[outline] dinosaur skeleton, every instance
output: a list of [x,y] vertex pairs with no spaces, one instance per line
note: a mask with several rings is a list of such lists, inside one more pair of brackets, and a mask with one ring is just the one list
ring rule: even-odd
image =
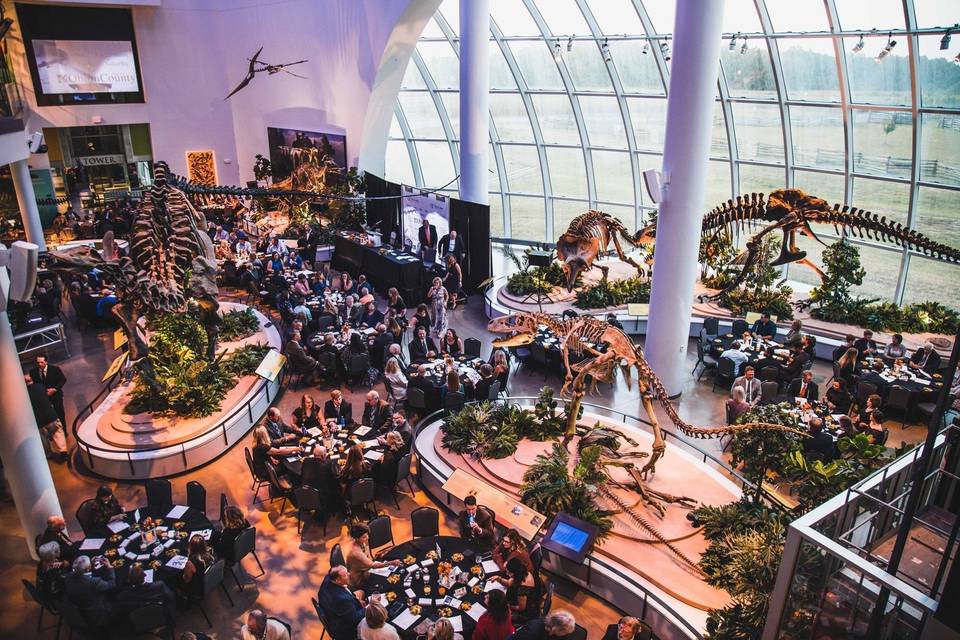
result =
[[635,267],[640,275],[644,276],[644,270],[642,266],[625,254],[620,243],[621,238],[634,246],[638,246],[637,238],[630,235],[621,221],[607,213],[591,210],[571,220],[567,230],[557,241],[557,256],[562,262],[562,266],[566,279],[567,291],[572,291],[579,273],[592,267],[600,268],[606,280],[609,267],[593,264],[599,255],[606,252],[609,244],[612,241],[619,258]]
[[[771,264],[777,266],[795,262],[811,268],[822,279],[824,274],[795,243],[797,233],[807,236],[826,246],[812,229],[811,224],[831,224],[838,235],[851,235],[897,245],[920,253],[929,258],[955,264],[960,263],[960,250],[938,242],[918,232],[906,228],[901,224],[865,210],[847,205],[830,204],[825,200],[808,195],[797,189],[782,189],[771,192],[765,201],[764,194],[754,193],[728,201],[715,208],[702,219],[701,238],[712,243],[723,233],[736,234],[760,224],[766,225],[746,242],[746,249],[733,261],[742,268],[732,282],[719,292],[703,298],[714,299],[739,286],[761,258],[763,241],[767,235],[780,231],[782,235],[780,256]],[[656,231],[656,221],[637,232],[637,241],[642,244],[651,243]]]
[[112,307],[112,313],[119,320],[128,339],[130,360],[135,363],[147,384],[155,386],[155,376],[148,358],[149,348],[146,337],[139,325],[139,319],[152,314],[183,311],[189,298],[194,300],[200,308],[200,318],[207,336],[207,360],[213,360],[219,329],[216,275],[217,270],[212,242],[204,231],[207,224],[205,218],[193,208],[184,193],[168,184],[168,166],[162,162],[154,164],[154,183],[145,193],[134,215],[130,237],[129,256],[121,256],[116,247],[112,231],[104,235],[102,254],[86,246],[50,252],[52,270],[84,274],[94,267],[104,272],[115,285],[118,302]]

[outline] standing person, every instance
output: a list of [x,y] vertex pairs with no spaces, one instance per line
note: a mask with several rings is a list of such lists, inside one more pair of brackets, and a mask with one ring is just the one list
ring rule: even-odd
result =
[[445,287],[449,296],[451,308],[456,308],[459,293],[462,288],[462,270],[457,260],[453,254],[448,254],[445,259],[446,269],[447,271],[443,281]]
[[487,593],[485,599],[486,612],[481,615],[472,636],[473,640],[505,640],[515,631],[511,620],[510,611],[505,591],[496,589]]
[[447,319],[446,315],[447,305],[449,297],[448,293],[439,277],[435,277],[432,282],[432,285],[428,292],[428,297],[431,301],[432,311],[434,316],[432,326],[433,332],[437,338],[443,337],[447,328]]
[[33,381],[38,384],[44,385],[47,394],[59,418],[62,425],[66,425],[63,397],[63,388],[67,380],[61,369],[55,365],[49,365],[46,355],[38,355],[36,359],[36,366],[31,369],[29,373]]
[[42,438],[47,457],[62,462],[66,461],[68,454],[65,431],[53,405],[50,401],[50,396],[47,389],[41,384],[34,381],[30,374],[24,374],[24,380],[37,426]]
[[435,261],[438,240],[436,227],[429,222],[428,218],[424,217],[422,221],[422,224],[418,231],[418,238],[420,246],[419,255],[422,261],[426,263],[431,263]]
[[442,237],[439,244],[439,250],[441,257],[446,258],[447,255],[453,255],[459,263],[462,261],[466,252],[463,240],[458,235],[456,229],[450,229],[447,235]]

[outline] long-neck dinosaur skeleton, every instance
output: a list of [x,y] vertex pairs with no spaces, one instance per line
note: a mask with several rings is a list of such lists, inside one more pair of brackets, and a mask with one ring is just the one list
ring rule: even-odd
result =
[[122,256],[115,246],[112,231],[104,236],[102,254],[87,246],[51,253],[52,269],[83,274],[94,268],[102,270],[115,285],[118,302],[112,309],[128,338],[130,360],[137,364],[146,382],[152,386],[155,381],[148,357],[149,349],[146,338],[138,324],[138,318],[153,314],[184,311],[188,298],[195,300],[201,311],[200,319],[207,334],[207,359],[212,361],[215,351],[219,325],[216,277],[217,270],[212,242],[205,232],[207,223],[204,217],[194,209],[183,192],[167,184],[168,168],[162,161],[154,165],[154,183],[145,193],[134,215],[130,237],[129,256]]
[[[763,242],[766,236],[778,231],[782,233],[781,251],[779,257],[773,262],[774,266],[795,262],[811,268],[822,279],[824,274],[796,244],[796,234],[800,233],[826,245],[814,232],[811,224],[827,224],[833,226],[838,235],[848,234],[894,244],[920,253],[935,260],[951,263],[960,263],[960,250],[938,242],[918,232],[906,228],[901,224],[865,210],[846,205],[830,204],[822,199],[811,196],[798,189],[782,189],[771,192],[765,199],[763,194],[754,193],[749,196],[739,196],[716,207],[702,219],[701,238],[712,243],[723,233],[738,234],[746,228],[752,228],[760,224],[767,224],[747,241],[745,250],[734,261],[742,267],[732,282],[719,292],[705,298],[714,299],[740,285],[760,260]],[[656,222],[638,231],[637,241],[642,244],[651,242],[656,234]]]
[[605,279],[609,268],[594,263],[601,253],[605,253],[611,240],[619,258],[635,267],[640,275],[644,275],[644,268],[625,253],[620,243],[621,238],[634,246],[638,245],[637,238],[630,235],[621,221],[607,213],[591,210],[571,220],[565,233],[561,235],[557,243],[557,253],[566,277],[566,288],[571,292],[579,274],[592,267],[600,268]]

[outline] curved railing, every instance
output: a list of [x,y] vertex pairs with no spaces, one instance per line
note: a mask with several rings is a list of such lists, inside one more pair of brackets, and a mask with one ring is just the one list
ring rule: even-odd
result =
[[[643,619],[647,614],[648,603],[653,603],[665,619],[676,625],[690,638],[702,640],[704,635],[687,621],[682,615],[655,593],[598,554],[592,555],[590,561],[595,567],[599,567],[616,576],[619,581],[641,595],[641,610],[638,615]],[[756,486],[715,455],[680,437],[672,429],[661,427],[664,439],[674,446],[678,446],[721,473],[734,483],[738,484],[743,492],[756,492]],[[418,422],[414,431],[414,450],[417,455],[418,465],[429,470],[435,477],[442,478],[445,474],[416,449],[418,437],[423,430],[444,416],[446,410],[440,409],[427,415]],[[652,431],[652,424],[647,420],[592,403],[582,402],[584,410],[606,418],[610,418],[627,424],[630,420],[646,429]],[[504,397],[496,402],[516,403],[524,408],[533,406],[538,398],[533,396]],[[447,505],[443,506],[450,511],[454,511]]]

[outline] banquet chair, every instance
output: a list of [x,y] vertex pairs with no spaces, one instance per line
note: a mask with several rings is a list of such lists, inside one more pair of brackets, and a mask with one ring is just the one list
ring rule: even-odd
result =
[[368,353],[354,354],[349,357],[349,366],[347,371],[348,385],[352,392],[352,385],[358,378],[362,380],[366,378],[368,370],[370,367],[370,358]]
[[749,331],[750,327],[746,320],[742,319],[734,319],[732,325],[731,332],[735,338],[741,337],[744,332]]
[[703,330],[706,332],[707,336],[712,338],[719,336],[719,319],[716,317],[708,317],[703,319]]
[[551,611],[555,588],[554,582],[548,580],[546,584],[545,595],[542,604],[541,616],[545,616]]
[[406,403],[408,408],[416,411],[422,415],[427,412],[427,408],[425,396],[423,390],[412,386],[408,386]]
[[311,596],[311,601],[312,603],[318,618],[323,628],[319,640],[323,640],[323,639],[326,634],[327,621],[322,609],[317,599]]
[[76,518],[81,527],[84,532],[85,536],[89,537],[93,535],[94,531],[93,518],[93,508],[95,504],[95,499],[91,499],[85,500],[78,508],[76,514]]
[[151,479],[146,482],[146,489],[147,503],[149,507],[153,507],[168,508],[173,506],[172,493],[172,487],[170,481],[166,479]]
[[443,406],[444,410],[449,412],[461,410],[465,403],[465,395],[461,392],[450,391],[445,394],[443,401]]
[[545,369],[550,365],[546,354],[546,350],[542,342],[535,341],[530,344],[531,355],[530,359],[535,366]]
[[714,380],[712,391],[716,391],[718,384],[723,383],[724,388],[728,388],[736,377],[736,363],[728,358],[721,357],[718,361],[717,373]]
[[336,326],[337,321],[335,317],[329,314],[321,314],[317,320],[319,332],[327,332],[333,330]]
[[565,637],[566,640],[586,640],[588,636],[587,629],[582,626],[578,624],[575,624],[575,629],[572,633]]
[[464,340],[464,354],[469,358],[473,358],[480,357],[481,351],[481,343],[479,339],[471,337]]
[[779,389],[779,384],[775,381],[765,381],[761,383],[761,397],[759,403],[762,404],[770,404],[776,402]]
[[[303,520],[302,516],[305,511],[315,513],[324,514],[324,507],[318,489],[307,486],[301,486],[294,490],[295,501],[298,508],[297,517],[297,529],[302,541],[303,532],[306,526],[301,527]],[[325,515],[323,517],[323,525],[324,535],[326,535],[327,519]]]
[[500,388],[500,381],[494,381],[490,386],[488,391],[488,395],[486,399],[491,402],[495,402],[498,400],[501,389]]
[[278,623],[284,627],[287,631],[287,637],[291,639],[295,637],[294,636],[292,630],[292,625],[291,623],[281,619],[273,616],[268,616],[267,621],[272,620]]
[[329,352],[324,352],[319,354],[317,358],[318,368],[321,373],[322,379],[335,381],[338,375],[336,358],[336,354]]
[[840,366],[836,360],[832,364],[832,375],[830,379],[826,383],[827,388],[831,384],[834,379],[842,378],[841,372],[840,370]]
[[416,509],[411,512],[412,537],[415,538],[435,536],[439,535],[439,514],[438,510],[432,507],[424,506]]
[[235,581],[240,591],[244,591],[236,573],[236,569],[240,564],[241,560],[248,555],[252,555],[257,563],[261,572],[257,577],[264,575],[265,571],[255,551],[256,545],[256,528],[251,526],[241,531],[234,541],[233,548],[233,553],[234,561],[230,568]]
[[[936,402],[918,402],[916,405],[917,412],[924,421],[925,424],[929,423],[936,410]],[[941,429],[945,426],[943,422],[945,416],[941,416],[940,426],[939,424],[937,429]]]
[[857,381],[856,396],[858,405],[861,409],[865,408],[869,396],[877,393],[877,387],[875,384],[865,381]]
[[395,543],[392,532],[392,525],[390,515],[382,515],[371,519],[367,524],[369,531],[369,541],[368,545],[372,554],[375,550],[388,544],[392,546],[396,544]]
[[[41,632],[44,612],[49,611],[55,617],[60,618],[55,603],[47,599],[43,595],[35,584],[26,579],[21,580],[31,599],[37,603],[40,609],[37,624],[37,631]],[[59,631],[60,622],[59,618],[57,626]]]
[[198,605],[202,613],[210,628],[213,626],[203,604],[207,597],[216,590],[219,586],[227,598],[232,608],[234,603],[224,583],[225,579],[225,560],[219,559],[208,568],[204,574],[202,593],[200,596],[188,596],[189,600]]
[[718,366],[717,360],[711,355],[707,351],[704,341],[698,340],[696,345],[697,351],[697,360],[691,374],[695,372],[698,366],[703,365],[703,368],[697,378],[699,381],[703,374],[710,370],[715,370]]
[[167,632],[172,637],[174,633],[175,624],[161,602],[152,602],[130,611],[126,616],[127,623],[125,627],[132,632],[133,636],[149,635],[163,637],[158,631]]
[[770,381],[779,383],[779,378],[780,372],[778,367],[774,366],[766,366],[761,369],[759,373],[759,377],[761,381]]
[[361,507],[365,508],[372,503],[373,506],[373,513],[375,516],[377,512],[376,497],[376,486],[374,480],[370,478],[361,478],[350,485],[348,492],[348,504],[352,507]]
[[890,387],[885,403],[883,407],[885,415],[890,409],[895,409],[901,412],[901,429],[907,429],[907,421],[911,396],[911,392],[904,387],[898,385],[894,385]]
[[254,466],[251,452],[248,447],[244,447],[245,459],[252,478],[252,483],[251,490],[254,491],[253,505],[257,503],[259,496],[259,492],[264,485],[269,486],[269,478],[263,478],[257,475]]
[[60,621],[58,621],[57,636],[59,636],[59,629],[62,622],[66,623],[72,639],[74,631],[80,632],[81,637],[95,637],[95,633],[101,631],[100,629],[94,629],[80,609],[67,599],[63,599],[58,604],[58,609],[60,617]]
[[187,506],[197,510],[206,515],[206,489],[202,484],[196,481],[191,481],[186,484],[187,500]]
[[279,515],[283,516],[285,511],[285,507],[288,500],[292,501],[293,487],[289,479],[285,476],[278,476],[275,470],[271,464],[267,464],[266,467],[268,475],[270,491],[270,499],[271,503],[275,501],[277,497],[282,497],[282,502]]
[[542,565],[544,559],[542,546],[537,542],[532,544],[529,550],[529,555],[533,569],[534,575],[539,575]]
[[342,566],[346,566],[345,558],[340,544],[336,543],[331,549],[329,557],[329,563],[330,567]]
[[397,472],[391,489],[391,493],[398,509],[400,508],[396,495],[398,491],[399,484],[405,479],[412,494],[416,493],[410,480],[411,474],[412,453],[406,453],[399,461],[397,465]]

